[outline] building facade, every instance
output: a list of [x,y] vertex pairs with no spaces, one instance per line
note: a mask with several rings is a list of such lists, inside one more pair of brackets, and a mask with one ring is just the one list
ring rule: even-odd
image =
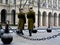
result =
[[[28,7],[31,6],[33,6],[33,9],[36,13],[36,20],[35,25],[37,28],[38,24],[38,21],[39,22],[39,28],[40,27],[44,26],[47,27],[49,25],[55,27],[56,27],[60,26],[60,0],[40,0],[40,2],[37,0],[0,0],[0,22],[5,22],[7,20],[11,21],[10,22],[10,24],[18,24],[18,20],[17,15],[19,12],[19,7],[23,7],[24,9],[25,14],[28,10]],[[38,18],[38,2],[40,3],[39,12],[40,10],[39,21],[37,20],[39,19]],[[27,24],[28,20],[27,22],[26,20],[26,26]],[[27,18],[26,17],[26,19],[27,19]]]

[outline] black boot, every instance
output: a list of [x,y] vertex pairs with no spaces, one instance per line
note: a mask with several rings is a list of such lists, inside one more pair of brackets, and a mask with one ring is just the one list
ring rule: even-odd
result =
[[32,36],[32,32],[33,31],[29,30],[29,36]]
[[23,31],[21,29],[21,34],[24,35]]

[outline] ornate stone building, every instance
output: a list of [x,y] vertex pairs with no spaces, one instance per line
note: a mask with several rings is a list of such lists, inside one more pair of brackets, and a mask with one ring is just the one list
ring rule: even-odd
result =
[[[6,20],[9,20],[10,21],[10,24],[18,24],[18,18],[17,18],[17,15],[19,13],[19,7],[24,7],[24,12],[27,12],[28,11],[28,8],[29,6],[33,6],[34,11],[36,12],[36,22],[35,25],[37,27],[38,26],[38,22],[39,22],[39,27],[41,27],[41,26],[48,26],[49,24],[50,26],[56,26],[57,27],[60,26],[60,0],[40,0],[40,2],[38,0],[0,0],[0,22],[5,22]],[[40,15],[39,15],[39,21],[38,21],[38,2],[40,3],[40,8],[39,7]],[[26,25],[27,25],[27,21],[26,21]],[[15,13],[15,12],[17,12]],[[16,10],[16,11],[15,11]],[[27,19],[27,18],[26,18]]]

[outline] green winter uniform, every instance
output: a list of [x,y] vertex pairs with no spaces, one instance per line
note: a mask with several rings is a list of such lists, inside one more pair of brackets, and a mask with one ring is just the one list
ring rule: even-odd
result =
[[23,30],[24,29],[24,25],[26,22],[25,13],[21,12],[18,14],[19,23],[18,24],[18,29]]
[[27,13],[28,23],[28,28],[29,30],[33,30],[35,21],[35,12],[34,11],[30,11]]

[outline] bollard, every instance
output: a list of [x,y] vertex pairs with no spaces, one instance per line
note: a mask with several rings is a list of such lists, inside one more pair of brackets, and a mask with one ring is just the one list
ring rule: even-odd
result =
[[53,31],[52,30],[50,27],[50,24],[47,29],[47,33],[48,31],[49,33]]
[[1,40],[3,43],[4,44],[10,44],[12,42],[13,38],[13,37],[9,32],[9,21],[7,21],[5,28],[5,32],[4,30],[5,33],[1,36]]
[[12,42],[13,38],[9,33],[7,34],[8,33],[4,33],[1,37],[1,42],[2,40],[3,44],[10,44]]
[[49,29],[48,27],[47,32],[52,32],[52,29]]
[[37,33],[37,30],[32,30],[32,33]]

